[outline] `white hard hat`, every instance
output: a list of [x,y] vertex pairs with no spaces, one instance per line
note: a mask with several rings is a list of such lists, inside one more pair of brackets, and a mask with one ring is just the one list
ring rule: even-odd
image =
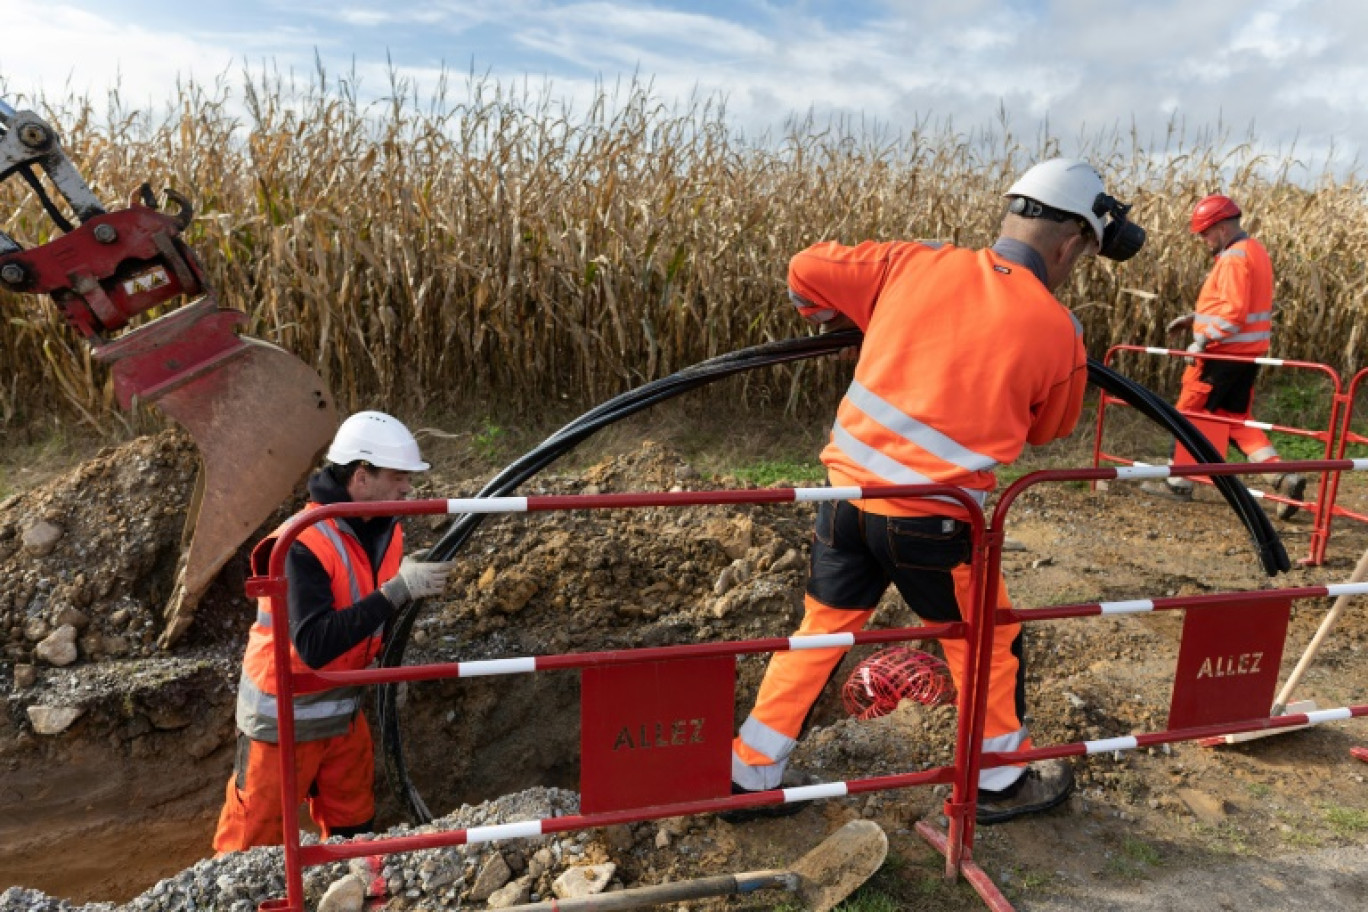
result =
[[1103,181],[1095,169],[1084,160],[1057,158],[1039,163],[1027,170],[1004,195],[1008,197],[1024,197],[1063,212],[1079,216],[1089,224],[1099,242],[1104,238],[1103,213],[1095,210],[1100,195],[1105,193]]
[[362,411],[349,416],[338,429],[326,455],[328,461],[342,466],[360,459],[377,467],[413,472],[427,470],[431,466],[422,460],[417,442],[404,424],[387,414],[375,411]]

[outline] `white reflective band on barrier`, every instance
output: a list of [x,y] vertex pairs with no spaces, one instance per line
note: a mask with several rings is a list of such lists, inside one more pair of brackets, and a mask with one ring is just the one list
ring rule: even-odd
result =
[[1108,602],[1100,602],[1101,614],[1120,614],[1145,612],[1154,610],[1154,601],[1141,599],[1135,600]]
[[845,782],[835,782],[809,786],[786,788],[782,790],[786,800],[785,803],[802,800],[812,800],[822,798],[843,797],[848,794],[848,788]]
[[810,502],[861,499],[863,491],[858,487],[845,486],[847,487],[813,488],[801,488],[795,489],[794,498],[796,502]]
[[1257,499],[1265,498],[1267,495],[1261,490],[1253,488],[1248,488],[1247,490],[1251,496]]
[[470,661],[458,663],[459,677],[470,677],[535,672],[537,667],[535,657],[520,657],[507,659]]
[[1368,470],[1368,459],[1354,459],[1353,461],[1354,469],[1356,471]]
[[1263,365],[1280,366],[1284,364],[1284,359],[1276,358],[1258,357],[1254,359],[1254,363]]
[[1322,722],[1348,719],[1353,717],[1350,709],[1346,707],[1344,708],[1332,709],[1310,712],[1306,714],[1309,723],[1314,724],[1318,724]]
[[1170,474],[1170,469],[1166,466],[1154,466],[1138,463],[1136,465],[1119,467],[1116,470],[1116,478],[1121,479],[1148,478],[1167,478]]
[[1273,429],[1274,425],[1270,423],[1248,420],[1243,422],[1244,426],[1267,431]]
[[799,650],[838,647],[850,647],[854,645],[854,633],[839,633],[837,634],[827,634],[789,637],[790,650]]
[[451,514],[472,513],[494,513],[527,512],[527,497],[493,497],[491,498],[475,498],[447,499],[447,512]]
[[1327,585],[1327,595],[1332,596],[1368,594],[1368,583],[1343,583],[1341,584],[1333,584]]
[[1138,738],[1131,736],[1084,742],[1087,754],[1112,752],[1122,750],[1131,750],[1138,747]]
[[1169,350],[1165,348],[1147,347],[1145,349],[1146,353],[1155,354],[1167,354]]
[[542,822],[538,820],[496,825],[468,828],[466,843],[471,844],[509,838],[528,838],[542,835]]

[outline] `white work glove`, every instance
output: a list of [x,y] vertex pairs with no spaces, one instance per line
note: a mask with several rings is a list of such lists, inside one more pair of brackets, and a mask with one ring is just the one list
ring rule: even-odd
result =
[[395,577],[381,585],[381,591],[397,610],[413,600],[439,594],[443,591],[454,565],[454,561],[438,562],[419,561],[407,556],[402,561]]
[[[1186,350],[1190,353],[1200,353],[1204,351],[1207,341],[1205,336],[1198,338],[1188,346]],[[1193,365],[1197,363],[1199,359],[1193,357],[1190,355],[1183,358],[1188,365]]]

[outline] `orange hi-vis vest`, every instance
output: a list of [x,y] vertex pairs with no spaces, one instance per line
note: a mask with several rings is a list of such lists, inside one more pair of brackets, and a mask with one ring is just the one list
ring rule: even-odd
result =
[[1269,351],[1274,306],[1273,299],[1274,278],[1270,259],[1264,246],[1258,241],[1247,236],[1241,236],[1217,255],[1216,262],[1204,283],[1195,306],[1193,329],[1194,337],[1206,337],[1205,351],[1214,354],[1257,356]]
[[[1030,269],[994,250],[971,250],[901,241],[851,246],[822,242],[794,256],[789,267],[790,296],[804,317],[820,324],[842,313],[865,333],[854,378],[839,407],[829,443],[820,455],[834,486],[944,483],[962,488],[981,504],[996,484],[994,467],[1015,460],[1027,442],[1038,445],[1069,434],[1078,420],[1088,377],[1080,324]],[[888,515],[943,515],[965,518],[965,508],[949,498],[934,503],[925,499],[870,500],[859,504],[865,510]]]
[[[384,583],[396,575],[403,556],[402,528],[397,524],[377,574],[372,572],[371,561],[355,536],[339,527],[335,520],[329,519],[310,526],[296,538],[312,552],[329,574],[335,611],[349,607],[374,591],[378,583]],[[250,632],[239,685],[236,719],[239,730],[252,739],[276,743],[279,739],[271,601],[265,597],[258,599],[257,618]],[[351,685],[293,697],[296,741],[313,741],[345,734],[360,705],[363,688]],[[382,649],[383,624],[367,638],[321,668],[310,669],[291,642],[290,653],[294,672],[359,670],[368,667]],[[253,550],[253,565],[265,560],[280,533],[279,528]]]

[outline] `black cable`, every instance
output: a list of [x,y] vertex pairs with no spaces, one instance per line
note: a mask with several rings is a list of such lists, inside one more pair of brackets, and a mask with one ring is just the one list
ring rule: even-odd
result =
[[[718,356],[614,397],[567,424],[503,470],[480,490],[476,497],[505,496],[600,429],[677,395],[744,371],[829,354],[861,344],[863,336],[858,330],[846,330],[769,343]],[[1201,462],[1220,463],[1224,458],[1189,420],[1152,391],[1090,358],[1088,362],[1088,380],[1167,430]],[[382,739],[386,770],[393,790],[419,824],[434,819],[408,775],[398,721],[397,689],[393,682],[378,686],[376,711]],[[1252,537],[1265,571],[1271,576],[1290,568],[1287,555],[1268,517],[1236,476],[1215,476],[1214,481]],[[456,517],[426,555],[432,560],[452,560],[488,514],[466,514]],[[408,640],[422,603],[415,600],[398,614],[386,636],[380,665],[392,667],[402,664]]]

